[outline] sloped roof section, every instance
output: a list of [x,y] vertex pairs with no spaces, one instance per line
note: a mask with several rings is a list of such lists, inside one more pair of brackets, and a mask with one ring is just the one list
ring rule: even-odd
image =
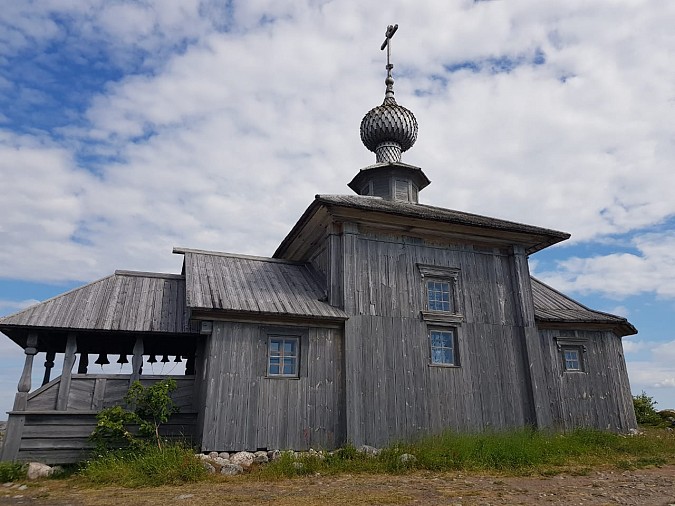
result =
[[324,319],[343,320],[349,318],[343,311],[324,302],[326,298],[325,288],[318,273],[308,264],[268,258],[178,248],[174,248],[174,253],[183,254],[185,258],[184,266],[187,305],[190,309],[219,310],[238,313],[277,315]]
[[637,331],[633,325],[628,322],[626,318],[590,309],[568,297],[533,277],[531,281],[535,310],[535,317],[537,321],[553,323],[585,323],[614,325],[621,336],[637,334]]
[[524,244],[528,255],[569,238],[570,234],[564,232],[448,209],[410,202],[386,200],[380,197],[353,195],[316,195],[315,199],[282,242],[273,256],[279,258],[283,257],[288,246],[322,205],[330,209],[345,208],[374,213],[381,213],[402,218],[421,220],[434,224],[444,224],[460,229],[464,232],[471,231],[476,234],[486,237],[493,237],[497,234],[510,234]]
[[168,274],[146,273],[127,271],[116,271],[115,274],[37,304],[19,312],[0,319],[0,330],[24,327],[35,327],[80,330],[111,330],[141,332],[188,333],[188,320],[185,303],[185,282],[183,276]]

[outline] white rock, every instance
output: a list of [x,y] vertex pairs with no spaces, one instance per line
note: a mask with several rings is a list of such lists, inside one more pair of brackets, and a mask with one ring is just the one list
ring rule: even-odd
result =
[[231,462],[230,460],[225,458],[220,457],[217,457],[210,459],[210,461],[222,466],[223,465],[230,464]]
[[227,459],[229,460],[230,456],[228,452],[220,452],[218,455],[220,458]]
[[231,476],[237,475],[243,473],[244,469],[242,466],[235,464],[230,463],[230,464],[225,465],[221,468],[220,473],[224,475]]
[[380,454],[382,450],[375,447],[367,445],[363,445],[357,448],[357,452],[362,453],[369,456],[374,457]]
[[400,455],[399,459],[398,459],[400,463],[405,464],[411,463],[409,464],[411,464],[417,461],[417,459],[414,455],[406,453],[405,453],[401,455]]
[[36,462],[32,462],[28,464],[27,477],[29,480],[33,480],[50,476],[53,474],[54,470],[48,465]]
[[266,463],[270,460],[266,451],[256,451],[254,455],[254,462],[257,463]]
[[281,452],[278,450],[274,450],[272,451],[268,451],[267,454],[269,460],[273,461],[278,460],[281,456]]
[[219,456],[218,452],[213,451],[208,454],[208,457],[212,459],[217,457]]
[[235,464],[247,469],[253,464],[254,460],[254,454],[245,451],[236,453],[230,457],[230,463]]
[[201,453],[197,453],[196,452],[195,457],[201,460],[204,460],[209,459],[209,456],[205,454]]

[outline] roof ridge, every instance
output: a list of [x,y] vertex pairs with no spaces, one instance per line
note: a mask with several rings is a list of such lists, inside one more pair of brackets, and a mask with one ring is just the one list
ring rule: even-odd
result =
[[226,257],[252,260],[257,261],[262,261],[274,263],[278,263],[302,266],[307,264],[307,262],[298,262],[284,259],[280,259],[269,257],[239,254],[224,252],[212,251],[195,249],[174,247],[173,250],[173,254],[183,254],[187,253]]
[[166,273],[148,272],[144,271],[122,270],[115,270],[114,275],[124,276],[139,277],[163,278],[168,279],[184,279],[184,276],[180,274]]

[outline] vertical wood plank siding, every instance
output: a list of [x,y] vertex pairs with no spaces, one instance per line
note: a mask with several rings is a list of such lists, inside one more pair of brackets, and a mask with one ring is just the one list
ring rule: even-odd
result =
[[266,449],[286,449],[333,448],[345,442],[344,410],[342,397],[343,373],[343,340],[341,330],[311,327],[299,329],[299,333],[308,336],[300,342],[300,374],[298,379],[266,378],[267,356],[267,334],[265,325],[229,322],[214,322],[213,331],[206,344],[204,370],[205,405],[202,426],[202,451],[229,451]]
[[562,358],[556,338],[560,336],[560,330],[542,329],[539,333],[546,360],[550,361],[550,366],[547,370],[547,381],[551,388],[554,424],[563,429],[570,429],[578,427],[592,427],[624,432],[637,427],[625,363],[621,339],[611,332],[575,330],[575,342],[582,343],[585,349],[582,353],[584,372],[565,372]]
[[[345,322],[346,383],[348,439],[357,444],[385,445],[399,438],[408,438],[449,428],[462,431],[525,426],[533,421],[533,409],[527,389],[528,382],[524,320],[533,328],[534,322],[531,304],[529,317],[525,318],[523,304],[515,290],[520,288],[513,275],[523,265],[517,265],[513,254],[495,249],[474,250],[471,246],[421,244],[375,233],[358,234],[355,226],[346,225],[343,237],[344,277],[344,305],[350,319]],[[431,366],[427,322],[422,321],[420,313],[424,308],[424,290],[417,263],[460,269],[459,295],[464,321],[458,325],[460,367]],[[540,345],[535,331],[536,347]]]

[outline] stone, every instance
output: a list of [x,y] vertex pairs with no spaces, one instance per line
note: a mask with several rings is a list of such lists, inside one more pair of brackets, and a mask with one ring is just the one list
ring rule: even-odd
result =
[[375,447],[367,445],[362,445],[357,448],[357,452],[364,454],[371,457],[375,457],[379,455],[381,453],[381,449],[379,449]]
[[231,463],[225,465],[221,467],[220,474],[228,476],[234,476],[240,474],[244,472],[244,468],[237,464]]
[[405,453],[401,455],[400,454],[399,459],[398,459],[400,463],[405,464],[411,464],[416,463],[417,459],[414,455],[406,453]]
[[27,490],[28,486],[24,484],[24,485],[19,486],[17,489],[21,491]]
[[293,468],[297,470],[300,470],[304,468],[304,464],[301,462],[297,462],[297,461],[292,463]]
[[217,464],[222,466],[223,465],[230,464],[231,462],[230,460],[225,458],[220,457],[216,457],[211,459],[210,460],[210,461]]
[[236,453],[230,457],[230,463],[238,465],[246,469],[247,469],[253,464],[254,460],[254,454],[244,451]]
[[183,494],[175,497],[176,500],[182,500],[189,499],[194,497],[194,494]]
[[218,452],[213,451],[208,454],[208,458],[212,458],[211,459],[215,458],[219,456]]
[[281,452],[278,450],[271,450],[273,451],[268,451],[267,454],[269,460],[272,461],[279,460],[277,459],[281,458]]
[[209,459],[209,456],[205,454],[201,453],[197,453],[196,452],[195,457],[201,460],[204,460]]
[[254,462],[257,463],[267,463],[269,460],[268,453],[265,451],[258,451],[254,453]]
[[230,456],[228,452],[222,452],[218,453],[218,455],[220,458],[227,459],[229,460]]
[[211,474],[215,474],[216,470],[214,466],[211,464],[207,462],[203,462],[202,464],[205,469],[206,469],[207,473]]
[[33,480],[48,477],[52,475],[54,471],[51,467],[45,464],[40,463],[36,462],[31,462],[28,466],[27,473],[27,477],[29,480]]

